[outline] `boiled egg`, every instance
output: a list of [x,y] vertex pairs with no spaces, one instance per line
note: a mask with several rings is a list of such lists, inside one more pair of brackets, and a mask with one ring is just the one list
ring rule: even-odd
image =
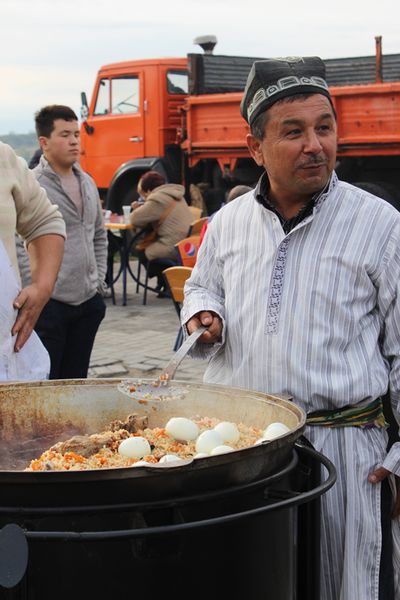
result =
[[285,434],[290,431],[289,427],[288,427],[284,424],[280,422],[275,422],[268,425],[263,434],[263,439],[266,440],[272,440]]
[[175,439],[179,440],[190,441],[194,440],[198,437],[199,433],[199,429],[196,423],[189,419],[181,417],[175,417],[170,419],[166,425],[166,431],[169,435]]
[[202,432],[199,436],[196,441],[196,452],[210,454],[214,447],[223,445],[223,440],[221,436],[218,432],[213,429]]
[[131,466],[135,467],[150,466],[150,463],[146,461],[140,460],[138,461]]
[[192,457],[195,459],[209,457],[209,454],[202,452],[198,453]]
[[240,433],[235,423],[229,422],[221,422],[214,427],[214,430],[218,432],[221,436],[224,442],[238,443],[240,437]]
[[235,450],[231,447],[227,445],[219,445],[221,446],[217,446],[211,450],[210,454],[212,455],[216,455],[228,453],[233,451]]
[[151,453],[151,448],[149,443],[147,439],[143,437],[139,436],[133,436],[123,440],[120,444],[118,448],[118,453],[125,457],[132,458],[136,458],[141,459],[146,455]]
[[164,463],[182,462],[184,460],[180,457],[172,454],[165,454],[159,461],[159,463],[163,464]]

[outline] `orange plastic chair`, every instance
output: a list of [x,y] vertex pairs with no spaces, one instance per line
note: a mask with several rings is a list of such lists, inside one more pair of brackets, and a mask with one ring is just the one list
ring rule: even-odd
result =
[[205,222],[207,222],[208,218],[209,217],[204,217],[196,220],[190,225],[189,230],[187,235],[189,236],[194,235],[199,235]]
[[189,267],[194,267],[196,262],[200,236],[198,235],[193,235],[183,239],[175,245],[175,249],[177,254],[178,262],[179,265]]
[[[193,269],[189,267],[179,266],[169,267],[163,271],[163,276],[170,291],[172,300],[179,319],[184,296],[184,286],[186,281],[190,276]],[[183,339],[182,327],[179,327],[173,350],[176,351],[181,346]]]

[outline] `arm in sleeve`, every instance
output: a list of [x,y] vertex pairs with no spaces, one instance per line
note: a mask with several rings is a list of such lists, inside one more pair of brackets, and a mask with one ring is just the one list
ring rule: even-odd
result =
[[97,207],[94,237],[94,249],[100,289],[103,287],[107,269],[107,246],[108,248],[107,234],[104,225],[104,221],[102,212],[100,199],[98,195],[97,188],[95,191],[97,202]]
[[32,281],[30,268],[29,257],[24,244],[22,238],[16,234],[15,236],[17,257],[18,265],[21,277],[22,287],[25,287],[31,284]]
[[[400,223],[394,229],[385,254],[385,266],[379,280],[378,297],[378,307],[384,322],[384,333],[382,341],[382,353],[390,365],[389,380],[389,387],[392,409],[396,420],[400,425]],[[393,445],[384,461],[382,466],[396,475],[400,475],[400,442]]]
[[66,234],[65,224],[62,216],[57,206],[50,202],[44,189],[41,188],[34,175],[29,169],[25,161],[14,154],[11,159],[14,163],[16,176],[13,191],[13,196],[16,208],[17,218],[17,223],[16,227],[18,232],[25,240],[28,246],[32,240],[44,235],[52,234],[59,235],[65,238]]
[[216,313],[222,320],[222,340],[213,344],[196,344],[190,353],[194,358],[209,359],[218,351],[225,342],[225,333],[226,329],[225,318],[225,295],[222,269],[218,256],[218,241],[220,237],[220,220],[215,218],[209,226],[205,237],[198,254],[196,264],[190,277],[186,282],[184,292],[185,297],[181,313],[181,322],[187,335],[185,325],[190,318],[202,311],[210,311]]
[[147,199],[141,207],[134,209],[130,216],[131,222],[135,227],[140,228],[144,227],[152,223],[156,224],[159,220],[168,207],[154,199]]

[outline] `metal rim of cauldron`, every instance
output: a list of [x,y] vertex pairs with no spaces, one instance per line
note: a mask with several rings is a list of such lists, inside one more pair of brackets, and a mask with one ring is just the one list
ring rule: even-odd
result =
[[217,526],[266,513],[289,508],[293,508],[317,499],[335,484],[337,477],[336,470],[332,462],[326,457],[312,448],[302,446],[301,450],[310,458],[316,460],[327,469],[328,475],[324,481],[310,490],[272,503],[243,511],[206,519],[184,523],[136,529],[109,531],[73,532],[69,531],[23,531],[27,539],[44,541],[57,540],[83,542],[96,542],[100,540],[126,539],[148,537],[169,534],[176,534],[201,528]]

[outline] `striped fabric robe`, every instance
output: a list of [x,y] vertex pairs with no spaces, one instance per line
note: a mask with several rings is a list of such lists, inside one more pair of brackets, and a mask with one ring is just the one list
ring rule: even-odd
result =
[[[206,382],[242,387],[266,392],[289,394],[306,412],[338,408],[385,394],[389,383],[395,415],[400,414],[400,214],[386,202],[337,179],[334,173],[327,190],[319,197],[312,214],[286,235],[276,215],[262,206],[252,191],[224,207],[212,220],[200,250],[196,266],[186,285],[182,323],[201,310],[213,310],[223,319],[223,337],[221,343],[198,346],[193,355],[210,359],[204,378]],[[380,484],[370,484],[366,479],[373,468],[383,465],[400,476],[400,442],[386,455],[387,434],[383,429],[340,428],[336,429],[315,427],[306,429],[306,434],[315,447],[333,461],[338,471],[338,482],[322,499],[321,572],[321,600],[378,600],[379,568],[381,547],[380,514]],[[393,524],[396,562],[400,555],[400,520],[394,520]],[[400,573],[400,563],[395,562],[395,576]],[[396,581],[397,597],[400,597],[400,584]]]

